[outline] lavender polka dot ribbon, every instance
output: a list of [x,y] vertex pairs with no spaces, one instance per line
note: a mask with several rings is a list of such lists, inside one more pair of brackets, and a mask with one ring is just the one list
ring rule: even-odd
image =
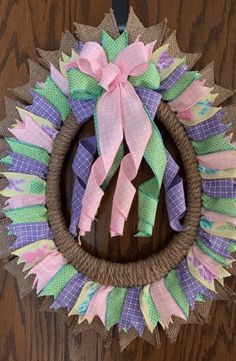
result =
[[192,126],[186,126],[185,128],[189,137],[193,140],[195,141],[199,141],[204,140],[210,137],[223,133],[225,133],[230,126],[229,124],[225,124],[221,122],[223,115],[224,117],[225,111],[221,109],[209,119],[202,122],[196,125]]
[[178,175],[179,167],[167,150],[167,163],[164,176],[164,183],[166,204],[167,208],[170,225],[172,229],[177,231],[181,231],[185,228],[180,224],[180,220],[184,215],[186,211],[186,207],[185,200],[183,182],[182,178]]
[[68,311],[73,307],[83,287],[87,281],[87,277],[80,273],[77,273],[66,285],[65,287],[59,295],[55,300],[51,307],[52,308],[56,309],[63,308],[67,308]]
[[198,233],[198,235],[202,242],[209,248],[216,253],[225,258],[231,259],[233,257],[232,256],[229,250],[229,245],[232,241],[230,239],[213,235],[210,234],[199,228]]
[[46,178],[48,171],[48,169],[46,165],[39,161],[35,160],[30,157],[22,155],[17,153],[11,152],[7,153],[11,159],[12,164],[8,166],[8,171],[14,172],[23,173],[34,175],[44,179]]
[[53,236],[52,231],[48,223],[49,222],[33,222],[35,223],[10,224],[6,225],[11,234],[13,234],[17,238],[11,248],[16,249],[21,248],[31,243],[35,242],[39,240],[46,239],[53,240]]
[[127,290],[123,308],[120,319],[119,324],[119,330],[123,330],[127,331],[132,327],[136,329],[140,336],[142,335],[144,330],[145,324],[143,316],[140,307],[139,294],[140,296],[141,287],[131,287],[127,289]]
[[72,212],[71,221],[69,229],[72,234],[75,235],[77,234],[77,227],[79,220],[81,212],[82,206],[82,201],[88,179],[91,169],[92,164],[96,150],[96,136],[91,136],[93,137],[88,137],[80,141],[78,149],[74,160],[72,166],[73,171],[76,176],[75,182],[72,195]]
[[228,179],[218,179],[206,180],[202,180],[202,188],[204,192],[205,193],[214,198],[236,198],[236,183],[234,179]]
[[59,111],[48,101],[42,96],[35,92],[32,92],[33,101],[32,105],[26,106],[25,109],[30,112],[31,112],[36,115],[46,119],[53,123],[55,127],[60,127],[61,123],[61,116]]
[[189,271],[188,268],[187,263],[185,258],[177,267],[176,270],[179,281],[182,289],[191,308],[192,309],[194,309],[194,306],[198,295],[201,294],[205,296],[205,297],[209,299],[213,299],[215,295],[214,292],[213,292],[208,289],[195,279]]

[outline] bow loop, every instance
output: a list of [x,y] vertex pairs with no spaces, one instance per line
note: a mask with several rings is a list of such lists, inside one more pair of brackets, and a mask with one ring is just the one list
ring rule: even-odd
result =
[[87,42],[84,46],[78,59],[77,63],[80,70],[82,72],[93,77],[99,81],[100,81],[102,76],[103,70],[108,64],[107,58],[104,50],[101,46],[101,45],[95,42]]
[[131,76],[138,76],[142,74],[147,70],[149,61],[152,53],[152,50],[155,44],[155,42],[145,45],[141,42],[136,42],[132,44],[131,44],[120,53],[115,62],[115,64],[119,66],[123,71],[123,72],[126,76],[130,75]]

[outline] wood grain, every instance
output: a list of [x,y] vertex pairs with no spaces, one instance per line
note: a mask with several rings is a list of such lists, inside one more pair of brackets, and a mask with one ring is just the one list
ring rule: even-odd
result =
[[[109,350],[105,348],[102,341],[93,330],[76,337],[71,335],[67,328],[63,317],[49,313],[38,312],[39,303],[34,294],[20,299],[16,283],[11,276],[4,271],[0,271],[0,361],[111,361],[153,361],[157,359],[161,361],[221,361],[231,361],[235,359],[236,345],[236,305],[229,302],[219,302],[212,308],[212,315],[209,325],[188,325],[182,329],[175,344],[171,345],[162,332],[161,334],[162,345],[158,350],[140,340],[135,340],[121,355],[116,340]],[[4,97],[8,88],[19,86],[27,81],[27,58],[36,59],[36,47],[51,50],[58,48],[62,30],[68,29],[72,31],[74,21],[97,26],[111,6],[110,0],[1,0],[0,5],[0,100],[1,119],[4,117]],[[203,55],[196,68],[202,68],[214,58],[216,81],[225,87],[234,88],[236,79],[235,64],[236,2],[228,0],[199,0],[194,2],[190,0],[131,0],[130,4],[146,26],[152,25],[166,17],[171,30],[177,29],[177,37],[182,51],[202,52]],[[100,222],[96,225],[92,235],[86,241],[86,247],[90,252],[106,259],[126,261],[144,257],[164,246],[172,234],[168,226],[164,201],[160,203],[153,240],[137,240],[132,237],[135,231],[137,216],[137,199],[135,199],[131,214],[126,225],[124,237],[110,240],[108,235],[111,201],[115,181],[112,181],[99,213]],[[63,186],[68,201],[70,191],[70,157],[68,159]],[[136,185],[149,176],[147,167],[143,163]],[[163,129],[164,136],[169,147],[173,150],[173,144]],[[86,126],[81,136],[91,133],[92,126]],[[232,287],[236,288],[236,282],[228,281]],[[68,218],[68,207],[65,207],[65,214]]]

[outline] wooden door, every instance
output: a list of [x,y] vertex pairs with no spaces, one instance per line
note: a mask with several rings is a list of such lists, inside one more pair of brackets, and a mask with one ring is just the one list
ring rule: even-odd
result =
[[[39,302],[33,293],[21,300],[13,277],[1,269],[0,276],[0,361],[127,361],[152,361],[156,360],[195,361],[235,361],[236,345],[236,304],[219,302],[213,306],[210,320],[207,325],[190,325],[183,327],[175,344],[170,344],[165,335],[161,332],[161,347],[156,349],[139,339],[131,343],[124,352],[120,353],[116,340],[110,348],[105,348],[101,339],[93,330],[75,337],[68,330],[62,317],[53,313],[38,312]],[[97,26],[111,6],[111,0],[1,0],[0,5],[0,98],[1,119],[4,117],[4,96],[8,94],[7,89],[21,85],[28,80],[27,58],[36,59],[36,48],[52,50],[58,48],[61,34],[66,29],[73,31],[73,21]],[[216,81],[227,88],[235,88],[236,70],[235,64],[236,50],[236,2],[232,0],[129,0],[131,4],[145,26],[153,25],[166,17],[171,31],[176,29],[180,47],[183,51],[202,52],[203,55],[196,68],[202,68],[214,59]],[[90,241],[90,252],[114,260],[139,259],[141,253],[147,255],[161,248],[171,234],[167,224],[164,203],[160,203],[155,231],[157,241],[138,243],[129,238],[135,230],[137,201],[136,200],[127,224],[125,236],[118,242],[110,241],[108,237],[108,225],[111,195],[107,196],[101,212],[102,224],[97,231],[98,242]],[[143,175],[139,177],[139,181],[148,175],[147,170],[143,165]],[[236,282],[230,281],[230,286],[236,288]],[[113,193],[114,183],[109,193]]]

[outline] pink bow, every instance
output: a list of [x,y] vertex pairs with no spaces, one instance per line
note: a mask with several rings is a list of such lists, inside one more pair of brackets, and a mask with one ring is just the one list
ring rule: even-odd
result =
[[97,43],[88,41],[85,45],[78,59],[78,66],[80,70],[98,80],[100,85],[104,88],[105,92],[98,102],[97,106],[97,110],[100,156],[93,165],[84,196],[82,203],[82,209],[79,223],[80,235],[84,235],[86,231],[90,231],[92,222],[95,217],[102,198],[104,193],[100,187],[106,178],[109,171],[112,165],[124,135],[130,152],[122,160],[118,177],[116,189],[114,194],[110,230],[112,236],[123,235],[124,223],[128,215],[133,199],[135,193],[135,189],[131,182],[136,176],[148,142],[151,136],[152,130],[150,121],[139,98],[130,82],[128,80],[128,76],[137,76],[142,74],[147,70],[149,61],[155,42],[145,45],[141,42],[136,42],[130,45],[121,52],[114,63],[108,63],[104,49]]

